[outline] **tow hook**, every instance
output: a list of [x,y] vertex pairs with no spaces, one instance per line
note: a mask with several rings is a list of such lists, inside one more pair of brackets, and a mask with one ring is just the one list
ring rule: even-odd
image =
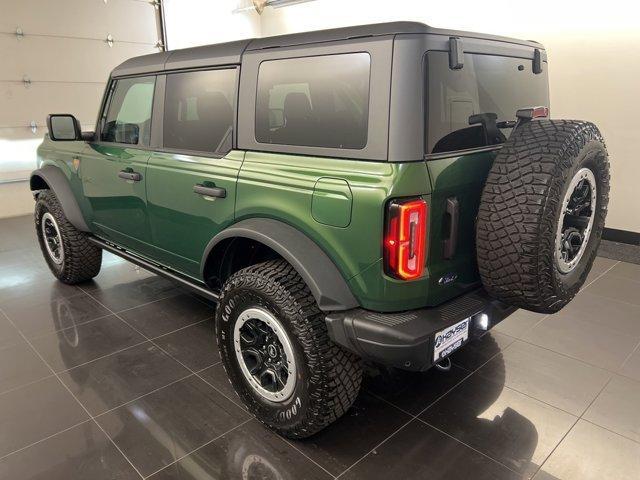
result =
[[450,370],[452,365],[451,361],[449,357],[448,357],[435,364],[435,367],[439,370],[444,371],[448,371]]

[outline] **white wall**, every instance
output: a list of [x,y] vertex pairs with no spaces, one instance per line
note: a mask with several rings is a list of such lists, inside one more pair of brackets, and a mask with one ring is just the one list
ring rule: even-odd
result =
[[[24,180],[36,166],[36,149],[46,131],[45,116],[51,112],[75,114],[85,129],[92,129],[95,124],[98,107],[110,70],[127,58],[159,51],[156,46],[159,36],[157,9],[146,0],[67,0],[53,2],[49,0],[0,0],[0,218],[33,212],[33,202],[28,185]],[[106,41],[108,34],[114,39],[111,47]],[[34,133],[29,126],[32,120],[37,127]],[[22,37],[15,34],[18,27],[23,31]],[[25,84],[22,80],[27,76],[32,83]]]
[[640,3],[620,0],[599,1],[593,0],[539,0],[535,2],[491,2],[472,0],[453,2],[414,0],[372,1],[368,0],[318,0],[313,2],[276,9],[267,8],[261,17],[261,32],[263,36],[359,24],[399,20],[421,21],[435,27],[477,31],[540,41],[548,50],[552,116],[558,118],[577,118],[593,121],[599,126],[606,140],[611,160],[612,186],[607,227],[640,232],[640,156],[637,152],[639,139],[637,115],[640,109]]
[[194,46],[225,42],[260,36],[260,17],[255,11],[251,11],[235,14],[231,12],[240,4],[239,0],[164,0],[165,26],[168,46],[170,50]]

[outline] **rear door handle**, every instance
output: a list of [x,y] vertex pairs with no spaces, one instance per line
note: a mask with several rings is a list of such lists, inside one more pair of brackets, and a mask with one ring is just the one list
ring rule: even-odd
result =
[[205,196],[210,197],[226,198],[226,189],[219,187],[214,187],[216,186],[211,187],[200,184],[196,184],[193,188],[194,193]]
[[118,177],[125,180],[130,180],[135,182],[139,182],[142,178],[141,174],[140,173],[126,170],[121,170],[123,171],[118,172]]

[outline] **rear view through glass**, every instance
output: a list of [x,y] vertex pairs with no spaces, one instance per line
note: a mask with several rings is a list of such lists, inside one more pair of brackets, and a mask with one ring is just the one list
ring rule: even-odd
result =
[[[533,74],[532,60],[519,58],[477,54],[465,54],[463,68],[456,70],[449,69],[448,52],[434,51],[427,53],[427,153],[439,153],[487,146],[505,141],[511,131],[503,122],[516,120],[517,109],[534,106],[549,106],[546,64],[543,64],[543,73]],[[499,128],[497,138],[487,138],[485,129],[479,124],[470,125],[470,116],[486,113],[497,115],[496,122]]]
[[365,148],[367,140],[370,58],[368,53],[343,54],[265,61],[260,65],[258,79],[256,113],[256,140],[261,143],[353,149]]

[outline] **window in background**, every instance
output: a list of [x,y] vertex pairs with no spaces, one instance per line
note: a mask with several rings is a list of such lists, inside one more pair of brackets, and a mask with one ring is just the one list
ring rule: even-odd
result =
[[107,103],[108,107],[102,119],[101,140],[107,142],[148,145],[150,136],[151,115],[155,82],[155,76],[132,78],[117,80],[110,91]]
[[217,70],[167,74],[163,129],[164,147],[171,149],[222,154],[230,151],[234,112],[233,108],[236,86],[236,69]]
[[366,52],[265,61],[259,68],[256,114],[256,140],[262,143],[352,149],[363,149],[367,141],[370,64],[370,56]]

